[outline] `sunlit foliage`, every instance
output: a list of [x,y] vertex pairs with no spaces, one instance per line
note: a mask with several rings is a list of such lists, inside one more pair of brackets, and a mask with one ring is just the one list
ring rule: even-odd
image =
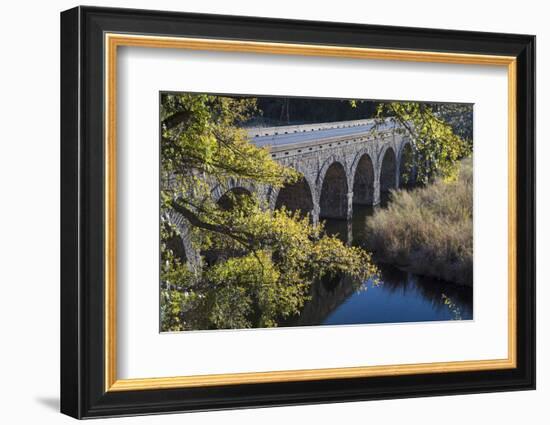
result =
[[383,124],[388,119],[398,125],[396,131],[408,136],[411,142],[414,160],[410,162],[405,174],[405,182],[413,176],[416,178],[416,182],[426,184],[438,177],[448,180],[456,179],[458,171],[458,161],[472,153],[471,105],[432,105],[427,103],[411,102],[389,102],[379,104],[377,108],[378,126]]

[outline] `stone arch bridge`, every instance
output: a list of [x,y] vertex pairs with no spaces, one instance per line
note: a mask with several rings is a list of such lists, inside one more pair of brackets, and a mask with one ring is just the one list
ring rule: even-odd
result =
[[[253,128],[248,130],[248,138],[258,147],[268,147],[273,159],[298,171],[302,177],[298,182],[280,189],[267,186],[259,186],[247,181],[233,181],[228,185],[214,187],[212,193],[215,200],[222,203],[229,190],[237,195],[256,193],[272,209],[284,207],[292,211],[299,210],[310,215],[313,223],[325,218],[348,220],[352,217],[353,205],[377,205],[385,193],[404,184],[404,175],[410,168],[404,165],[413,158],[410,140],[402,132],[396,131],[396,126],[388,120],[375,126],[375,119],[360,120],[265,128]],[[184,218],[173,212],[168,219],[179,228],[185,256],[191,263],[199,262],[199,254],[194,252],[188,240],[188,229]]]
[[215,188],[214,195],[218,200],[228,190],[255,192],[265,199],[272,210],[284,206],[292,211],[299,210],[310,214],[314,222],[324,218],[347,219],[351,217],[354,204],[367,205],[375,205],[379,203],[383,194],[404,184],[404,177],[408,169],[405,165],[412,157],[412,149],[408,138],[401,132],[396,131],[396,126],[388,120],[375,128],[375,121],[370,119],[316,124],[248,129],[248,135],[250,140],[259,147],[268,147],[273,159],[298,171],[302,177],[298,182],[280,189],[269,187],[255,187],[244,182],[234,181],[229,187]]

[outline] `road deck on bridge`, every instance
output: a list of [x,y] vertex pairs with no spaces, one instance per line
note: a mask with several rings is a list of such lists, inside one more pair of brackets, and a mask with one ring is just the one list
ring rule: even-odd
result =
[[[281,133],[277,134],[261,135],[249,138],[257,147],[270,146],[280,146],[298,144],[317,141],[339,137],[344,137],[364,135],[369,133],[375,125],[374,120],[366,124],[362,120],[360,124],[352,125],[350,121],[342,122],[342,127],[338,128],[324,128],[311,130],[311,124],[302,126],[280,127]],[[383,131],[390,129],[395,125],[389,122],[379,125],[378,130]],[[268,133],[273,133],[274,128],[270,126]],[[285,134],[285,127],[289,129],[288,134]],[[326,123],[319,123],[320,127]],[[254,129],[257,133],[261,129]],[[304,130],[299,129],[304,126]]]

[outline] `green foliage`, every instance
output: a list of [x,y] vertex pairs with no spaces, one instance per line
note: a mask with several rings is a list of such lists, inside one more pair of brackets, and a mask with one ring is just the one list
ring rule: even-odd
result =
[[[322,225],[312,224],[308,218],[285,210],[272,211],[255,195],[228,191],[220,201],[214,195],[215,189],[224,193],[235,181],[248,185],[281,187],[300,178],[296,172],[272,160],[267,150],[251,144],[239,126],[257,112],[255,99],[186,94],[176,95],[169,94],[162,97],[161,114],[161,215],[164,221],[161,231],[161,327],[163,331],[277,326],[279,321],[299,312],[308,296],[311,283],[327,275],[343,273],[363,281],[376,273],[369,254],[361,249],[344,245],[339,239],[325,235]],[[177,212],[187,220],[190,230],[189,236],[196,251],[201,253],[200,265],[194,264],[188,259],[178,258],[169,242],[177,231],[168,219],[171,212]]]
[[472,145],[473,135],[473,104],[432,104],[431,107],[438,117],[451,126],[455,134],[462,138],[467,144]]
[[246,98],[242,99],[207,95],[183,94],[185,95],[164,95],[162,99],[161,112],[161,128],[162,136],[161,151],[162,171],[164,180],[180,177],[177,182],[186,193],[190,182],[186,178],[199,176],[204,173],[216,178],[218,183],[225,183],[232,178],[245,178],[260,183],[281,186],[286,180],[296,175],[293,170],[286,168],[271,160],[267,149],[257,148],[248,142],[245,131],[238,128],[238,124],[248,119],[256,110],[255,100]]
[[473,185],[472,158],[466,158],[459,162],[460,165],[457,180],[449,181],[439,178],[432,184],[412,190],[398,190],[392,192],[390,202],[387,208],[378,210],[367,221],[366,235],[369,248],[373,249],[378,259],[404,268],[414,273],[430,276],[467,285],[472,285],[473,227]]
[[[412,102],[391,102],[379,104],[377,108],[377,116],[381,125],[387,117],[400,125],[396,131],[406,134],[411,140],[413,155],[413,160],[407,166],[406,179],[414,175],[419,183],[426,184],[437,177],[441,177],[447,180],[452,180],[456,178],[458,170],[458,160],[472,153],[472,140],[467,138],[469,132],[465,126],[472,121],[464,117],[464,111],[457,109],[463,106],[471,109],[471,105],[431,105],[426,103]],[[452,123],[462,132],[455,132]]]

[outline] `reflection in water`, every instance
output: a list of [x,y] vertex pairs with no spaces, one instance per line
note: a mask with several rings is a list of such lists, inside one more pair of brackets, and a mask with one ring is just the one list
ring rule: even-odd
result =
[[382,284],[377,286],[370,285],[366,290],[355,292],[323,319],[322,324],[349,324],[372,323],[411,322],[445,320],[464,320],[472,318],[472,297],[471,290],[431,279],[417,276],[399,271],[393,268],[382,270]]
[[[456,320],[470,320],[473,316],[472,288],[464,287],[434,279],[405,272],[390,266],[379,265],[381,272],[381,282],[377,286],[370,282],[354,282],[346,277],[335,278],[312,285],[311,298],[304,307],[300,315],[287,321],[279,326],[333,325],[348,324],[387,323]],[[373,208],[354,205],[354,215],[351,223],[344,220],[326,220],[326,229],[328,233],[336,235],[347,243],[360,244],[365,242],[364,230],[366,218],[373,212]]]

